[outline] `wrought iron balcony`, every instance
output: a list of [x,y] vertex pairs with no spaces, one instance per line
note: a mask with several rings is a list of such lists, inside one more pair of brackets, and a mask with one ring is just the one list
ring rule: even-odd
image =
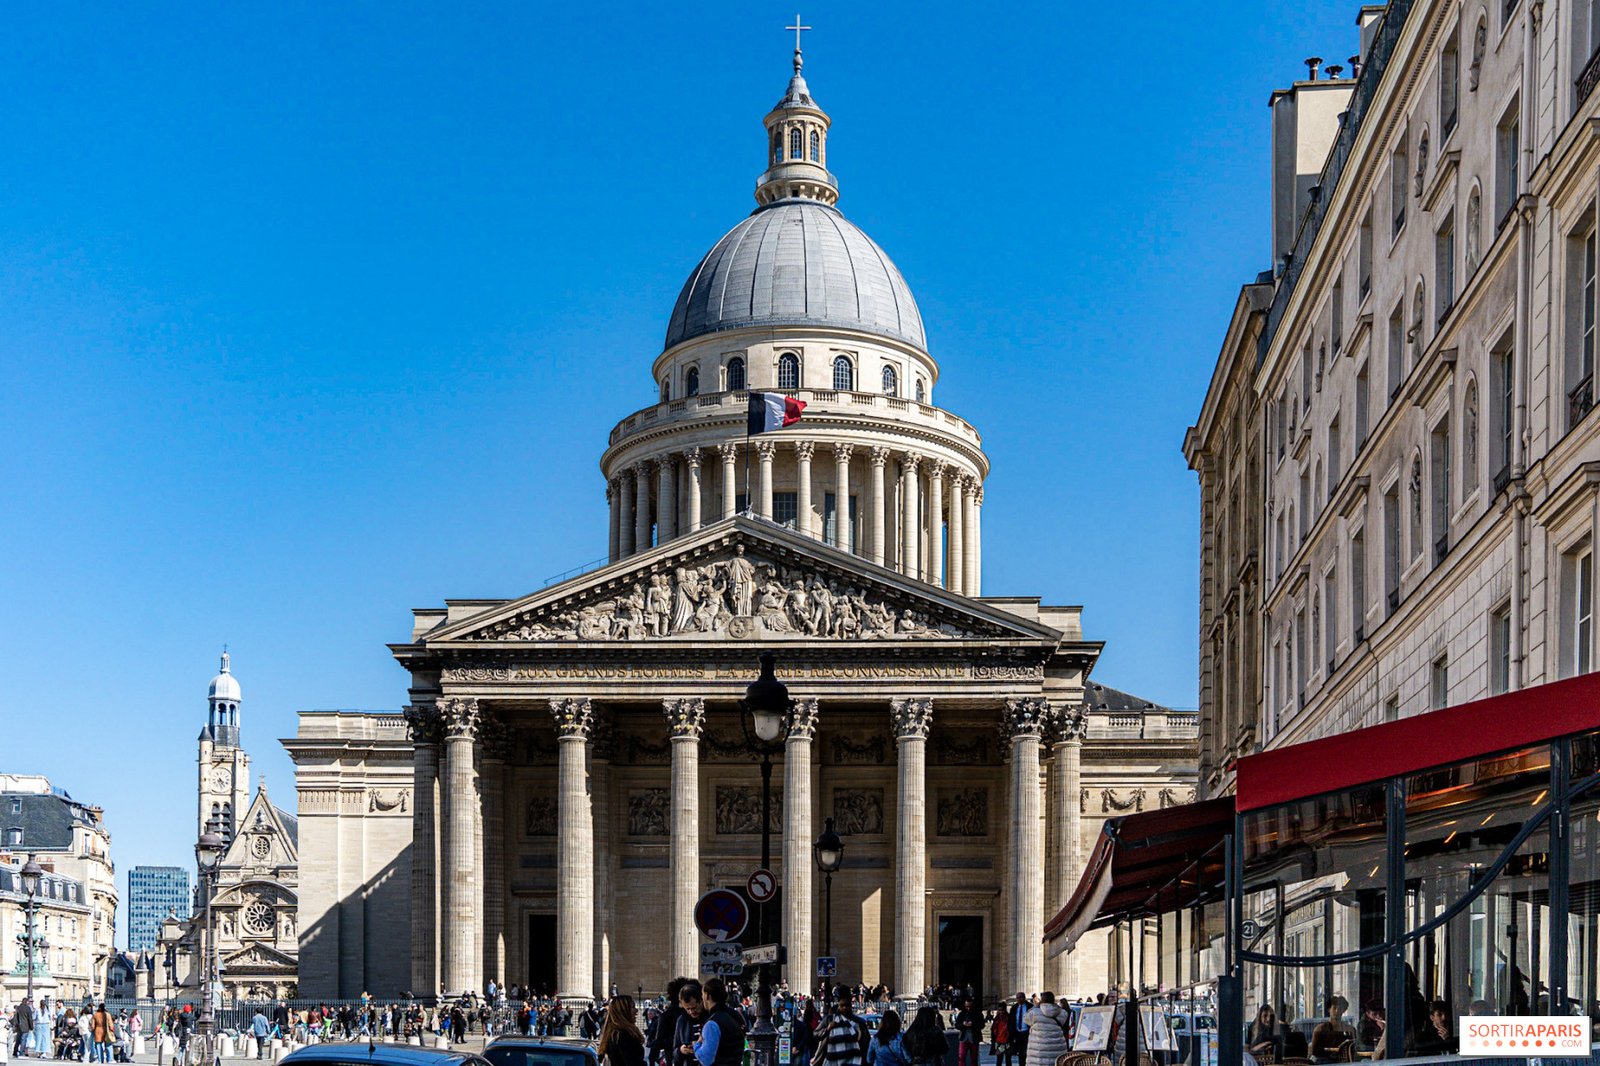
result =
[[1386,600],[1388,613],[1391,615],[1397,610],[1400,602],[1400,592],[1398,587],[1388,589]]
[[1494,492],[1497,496],[1506,489],[1510,482],[1511,478],[1511,470],[1508,462],[1494,475],[1493,482],[1493,486]]
[[1575,427],[1594,407],[1593,375],[1591,374],[1578,383],[1568,394],[1569,406],[1569,414],[1568,429]]
[[1447,556],[1449,552],[1449,542],[1448,533],[1437,538],[1434,544],[1434,565],[1436,566],[1441,564]]
[[1358,645],[1364,641],[1366,637],[1364,628],[1364,624],[1357,624],[1354,629],[1353,638],[1353,644]]
[[1600,47],[1591,56],[1576,80],[1577,107],[1581,107],[1593,92],[1597,84],[1600,84]]

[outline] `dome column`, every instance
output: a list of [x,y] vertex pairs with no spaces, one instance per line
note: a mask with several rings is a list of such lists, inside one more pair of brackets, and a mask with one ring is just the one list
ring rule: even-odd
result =
[[976,519],[976,508],[975,497],[979,487],[975,479],[968,477],[967,482],[968,492],[965,499],[965,524],[963,550],[963,591],[966,596],[977,596],[975,546],[974,534]]
[[658,543],[663,543],[676,536],[676,518],[677,514],[676,495],[676,462],[673,456],[663,456],[657,463],[658,471],[657,509],[657,535]]
[[692,533],[698,531],[702,524],[701,448],[693,447],[685,451],[684,456],[687,484],[687,532]]
[[873,446],[869,452],[870,472],[870,501],[869,505],[871,528],[869,559],[875,564],[884,565],[886,560],[885,541],[885,494],[884,469],[890,450],[882,446]]
[[912,578],[919,578],[918,550],[920,543],[920,526],[918,480],[917,472],[921,456],[914,452],[907,452],[901,461],[901,482],[902,528],[900,569],[903,574]]
[[941,587],[945,585],[944,528],[943,512],[944,462],[936,459],[929,462],[928,555],[926,570],[928,582]]
[[773,517],[773,460],[776,449],[776,443],[772,441],[761,441],[755,444],[759,463],[759,516],[770,521]]
[[968,478],[965,474],[955,474],[951,479],[950,520],[948,544],[949,548],[949,583],[952,591],[962,595],[966,592],[964,561],[965,510],[966,506],[965,492]]
[[981,509],[984,498],[984,489],[981,484],[976,487],[972,499],[972,518],[970,532],[971,539],[970,558],[972,577],[969,594],[974,596],[981,595]]
[[634,552],[634,498],[635,492],[633,470],[629,468],[621,472],[618,481],[618,559],[625,558]]
[[813,441],[798,441],[795,446],[797,461],[797,530],[803,537],[814,537],[812,522],[812,499],[811,466],[815,445]]
[[635,487],[634,528],[634,553],[646,551],[651,545],[650,482],[651,462],[642,460],[633,467]]
[[850,517],[850,483],[849,466],[853,445],[842,443],[832,445],[835,464],[835,529],[834,546],[845,551],[853,551]]
[[606,493],[609,515],[608,538],[608,561],[613,563],[619,560],[621,507],[621,488],[618,480],[612,479],[607,482]]
[[736,460],[738,453],[738,444],[734,442],[725,442],[717,446],[722,465],[722,512],[721,517],[725,519],[733,517],[737,508]]

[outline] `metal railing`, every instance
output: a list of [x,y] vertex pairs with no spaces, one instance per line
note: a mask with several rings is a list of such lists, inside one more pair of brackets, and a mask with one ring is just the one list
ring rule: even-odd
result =
[[1576,106],[1581,107],[1593,92],[1597,84],[1600,84],[1600,48],[1597,48],[1588,61],[1575,81],[1576,93]]
[[1593,374],[1583,378],[1568,394],[1569,407],[1568,412],[1568,429],[1575,427],[1594,408]]

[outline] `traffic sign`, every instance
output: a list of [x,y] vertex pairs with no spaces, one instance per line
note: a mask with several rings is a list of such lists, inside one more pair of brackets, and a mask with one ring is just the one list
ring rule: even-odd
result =
[[737,942],[712,942],[700,944],[700,958],[702,963],[742,963],[742,945]]
[[821,956],[816,959],[816,976],[820,978],[832,978],[836,976],[837,970],[837,958],[832,956]]
[[1252,941],[1258,938],[1261,934],[1261,930],[1257,921],[1253,919],[1244,919],[1241,925],[1241,938],[1246,941]]
[[749,912],[743,898],[737,893],[729,889],[713,888],[701,896],[694,909],[693,916],[696,927],[709,939],[720,942],[734,941],[742,934],[748,924]]
[[759,868],[750,875],[747,881],[747,892],[751,900],[757,903],[765,903],[773,899],[777,891],[777,882],[773,873],[769,869]]
[[742,963],[737,961],[729,963],[721,962],[709,962],[702,960],[700,966],[700,975],[704,977],[736,977],[743,973],[744,967]]
[[742,958],[745,965],[750,966],[769,964],[782,964],[786,962],[786,952],[782,946],[773,944],[754,947],[742,951]]

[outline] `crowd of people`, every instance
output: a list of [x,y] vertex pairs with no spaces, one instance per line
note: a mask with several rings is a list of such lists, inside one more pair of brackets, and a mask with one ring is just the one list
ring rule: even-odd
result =
[[104,1002],[94,1005],[86,1003],[77,1009],[43,996],[36,1006],[30,998],[20,1000],[7,1019],[7,1039],[12,1057],[30,1057],[101,1063],[132,1061],[134,1039],[142,1031],[142,1020],[136,1012],[109,1010]]

